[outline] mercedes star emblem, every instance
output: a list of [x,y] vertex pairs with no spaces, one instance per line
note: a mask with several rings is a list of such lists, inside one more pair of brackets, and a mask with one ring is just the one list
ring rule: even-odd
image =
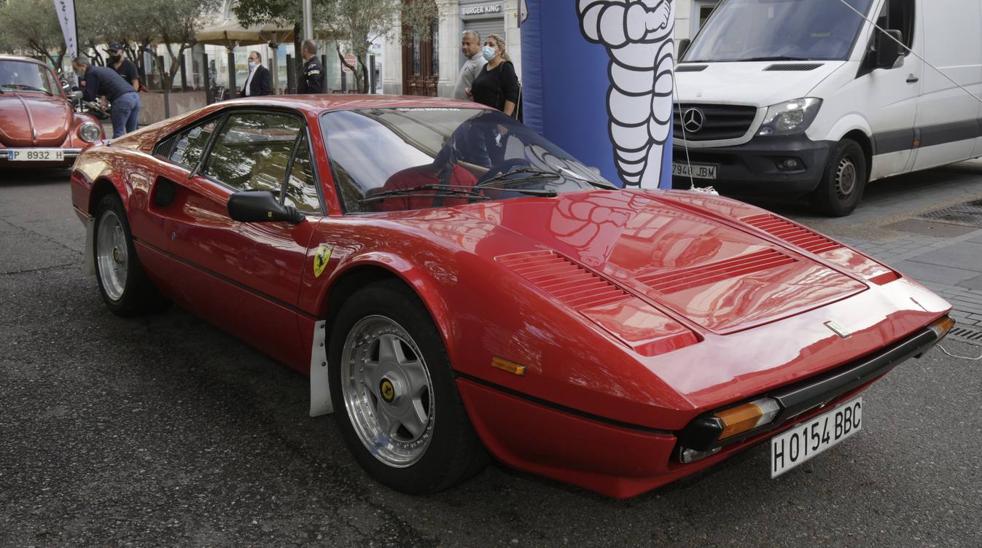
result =
[[698,133],[703,128],[705,121],[705,115],[699,108],[690,108],[683,112],[682,120],[683,126],[686,131],[690,133]]

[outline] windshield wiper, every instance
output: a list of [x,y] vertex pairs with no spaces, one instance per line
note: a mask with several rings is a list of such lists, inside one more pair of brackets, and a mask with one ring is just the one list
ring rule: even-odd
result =
[[29,91],[34,91],[43,92],[49,95],[53,95],[46,89],[32,86],[25,84],[20,84],[17,83],[13,84],[0,84],[0,91],[3,87],[7,87],[11,89],[21,89]]
[[737,60],[740,62],[750,62],[773,61],[810,61],[813,59],[799,57],[783,56],[771,56],[767,57],[756,57]]
[[483,194],[473,191],[471,187],[439,184],[425,184],[411,187],[380,192],[363,198],[358,201],[362,203],[391,197],[409,195],[429,191],[427,195],[436,196],[456,196],[467,197],[477,199],[491,199]]

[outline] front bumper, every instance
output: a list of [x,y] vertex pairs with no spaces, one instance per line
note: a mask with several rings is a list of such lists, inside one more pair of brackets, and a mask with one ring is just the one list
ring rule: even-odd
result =
[[[678,163],[704,164],[717,165],[717,180],[696,179],[680,176],[673,177],[673,188],[688,189],[692,181],[697,185],[710,185],[725,192],[739,194],[771,195],[780,194],[805,194],[814,190],[822,178],[833,144],[829,141],[812,141],[803,135],[790,137],[757,137],[745,144],[731,147],[709,148],[684,148],[678,145],[673,147],[673,162]],[[797,162],[797,168],[787,168],[782,166],[788,159]]]
[[930,328],[926,328],[887,348],[830,372],[775,391],[772,395],[785,405],[776,423],[708,451],[705,458],[684,464],[680,457],[688,432],[662,431],[613,422],[530,398],[506,389],[464,376],[458,376],[457,386],[475,429],[490,452],[499,460],[512,467],[583,487],[614,498],[628,498],[694,474],[819,414],[865,390],[869,385],[906,359],[923,354],[943,338]]

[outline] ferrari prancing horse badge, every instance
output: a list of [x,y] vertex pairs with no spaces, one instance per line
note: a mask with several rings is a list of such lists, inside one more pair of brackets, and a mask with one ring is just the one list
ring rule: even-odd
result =
[[313,270],[315,278],[319,278],[326,268],[332,254],[332,247],[324,244],[322,244],[315,250],[313,260]]

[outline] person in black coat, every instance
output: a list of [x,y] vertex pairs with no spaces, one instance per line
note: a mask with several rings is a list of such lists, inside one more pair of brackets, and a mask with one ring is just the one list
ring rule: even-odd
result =
[[316,43],[312,40],[305,40],[302,44],[301,53],[304,63],[301,77],[297,87],[298,94],[316,94],[323,93],[323,72],[322,68],[317,60],[317,48]]
[[520,91],[519,81],[513,65],[505,50],[504,40],[496,34],[489,34],[482,49],[482,53],[487,62],[472,83],[471,92],[474,101],[497,109],[509,116],[514,116],[518,106]]
[[272,95],[272,79],[270,71],[261,64],[261,54],[257,51],[251,51],[248,58],[249,72],[242,90],[242,96],[250,96],[248,97]]

